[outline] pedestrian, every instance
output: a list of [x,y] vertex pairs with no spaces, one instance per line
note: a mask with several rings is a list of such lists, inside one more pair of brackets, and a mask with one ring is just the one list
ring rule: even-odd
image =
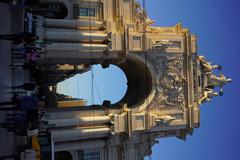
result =
[[27,118],[25,122],[20,125],[16,125],[17,123],[15,125],[15,128],[11,127],[13,128],[11,128],[4,126],[6,127],[2,127],[8,129],[9,132],[13,132],[18,135],[21,136],[26,136],[30,137],[34,135],[37,135],[38,133],[39,122],[37,117],[39,116],[35,116],[35,119],[31,121],[30,122]]
[[19,111],[21,112],[7,113],[6,122],[0,124],[1,127],[4,128],[8,129],[8,131],[14,131],[20,128],[21,129],[27,121],[25,120],[27,120],[26,117],[26,112],[24,111]]
[[43,49],[41,47],[37,47],[36,44],[38,42],[32,42],[34,43],[29,43],[25,44],[25,46],[24,47],[29,49],[33,49],[33,50],[41,52],[40,51]]
[[18,160],[35,160],[37,159],[37,155],[35,150],[33,149],[26,149],[25,151],[21,152],[16,152],[10,155],[7,155],[0,157],[0,160],[7,160],[11,159]]
[[30,82],[26,83],[25,83],[21,85],[15,86],[10,87],[13,89],[22,89],[27,91],[31,91],[35,90],[36,87],[36,83]]
[[9,111],[22,110],[27,111],[31,110],[38,109],[38,106],[43,104],[42,103],[37,101],[39,100],[34,96],[19,96],[15,98],[14,99],[13,97],[11,101],[1,102],[0,101],[0,106],[6,106],[10,105],[13,107],[0,107],[0,111]]
[[0,0],[0,3],[5,3],[9,5],[13,3],[14,0]]
[[36,46],[38,42],[28,43],[23,43],[25,42],[18,44],[13,47],[12,50],[14,52],[21,52],[29,50],[33,50],[36,51],[41,52],[42,50],[41,46],[39,47]]
[[25,136],[27,135],[28,125],[26,122],[26,120],[22,122],[21,121],[11,122],[5,122],[0,124],[1,127],[7,129],[8,132],[13,132],[18,135],[21,136]]
[[21,160],[36,160],[36,154],[35,150],[31,149],[27,149],[29,150],[25,150],[25,152],[22,152],[21,155]]
[[4,40],[8,40],[12,41],[16,44],[19,44],[24,42],[25,43],[31,43],[39,39],[39,38],[36,34],[29,32],[22,32],[18,33],[10,34],[0,35],[0,39]]
[[28,69],[33,70],[37,69],[38,67],[36,63],[36,62],[29,60],[29,61],[22,64],[12,64],[8,66],[15,68],[20,68],[24,70]]
[[12,159],[17,160],[21,160],[21,153],[19,152],[15,152],[15,153],[8,155],[2,156],[1,155],[0,160],[7,160]]
[[34,135],[38,133],[39,121],[38,109],[34,109],[32,110],[23,111],[19,113],[15,113],[7,114],[6,122],[0,124],[1,127],[7,129],[9,133],[10,132],[13,132],[18,135],[21,136],[29,136]]
[[14,54],[18,54],[25,55],[25,54],[30,52],[32,50],[30,48],[26,48],[25,46],[22,48],[12,48],[12,53]]
[[26,57],[28,61],[34,61],[34,62],[38,60],[41,56],[37,51],[31,50],[30,52],[26,54]]
[[12,55],[16,58],[24,58],[28,61],[34,61],[34,62],[38,60],[41,56],[40,54],[43,53],[36,48],[38,47],[31,47],[27,46],[23,48],[13,48],[12,51]]
[[33,1],[35,5],[36,3],[36,1],[38,2],[38,0],[6,0],[0,0],[0,3],[5,3],[9,5],[9,6],[13,6],[21,9],[29,8],[30,6],[29,5],[33,4]]
[[24,111],[18,111],[20,112],[11,113],[7,113],[7,116],[6,121],[9,122],[20,122],[18,121],[24,122],[26,119],[26,112]]
[[29,124],[29,129],[32,130],[38,128],[39,124],[39,116],[38,109],[34,109],[26,111],[26,120],[30,125]]
[[32,149],[35,150],[36,154],[36,160],[40,160],[41,158],[41,147],[39,143],[38,136],[36,133],[35,135],[33,135],[31,136],[32,144]]
[[30,6],[34,6],[39,5],[39,0],[26,0],[26,4]]

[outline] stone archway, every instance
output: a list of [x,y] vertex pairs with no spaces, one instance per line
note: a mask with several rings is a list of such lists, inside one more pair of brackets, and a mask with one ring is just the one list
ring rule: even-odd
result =
[[[106,0],[101,2],[103,12],[98,12],[104,16],[100,19],[87,17],[78,19],[69,15],[65,20],[63,15],[58,15],[39,17],[36,33],[44,44],[42,48],[43,53],[37,63],[42,76],[37,79],[46,94],[42,96],[46,103],[46,111],[44,117],[48,122],[56,151],[88,149],[104,148],[105,154],[109,159],[141,159],[152,152],[149,147],[156,143],[155,139],[168,136],[175,136],[184,140],[187,134],[191,134],[194,128],[199,127],[200,120],[199,101],[205,101],[214,94],[208,87],[210,82],[204,82],[211,72],[206,73],[203,66],[209,66],[214,68],[208,61],[197,59],[197,38],[187,28],[183,28],[181,24],[170,27],[159,27],[151,26],[153,21],[147,17],[146,11],[134,2],[121,0],[110,3]],[[128,85],[126,95],[118,102],[112,105],[107,100],[101,105],[80,105],[80,103],[69,103],[72,99],[68,98],[61,100],[70,104],[66,107],[62,108],[57,105],[47,105],[53,100],[46,98],[50,92],[49,86],[53,87],[57,83],[78,73],[88,71],[93,64],[100,64],[104,67],[113,64],[121,68],[127,77]],[[98,9],[92,9],[90,4],[84,9],[89,16],[90,11],[97,13]],[[59,70],[60,65],[69,65],[73,69]],[[215,76],[215,80],[227,82],[226,78]],[[66,152],[59,152],[60,159],[65,156],[70,157]],[[68,2],[73,6],[82,0]],[[203,79],[203,83],[197,81],[199,76]],[[73,8],[68,5],[70,11],[74,14]],[[137,157],[136,153],[143,153]]]
[[129,54],[123,59],[125,60],[121,63],[115,64],[118,66],[122,69],[126,76],[127,77],[128,85],[127,91],[125,95],[121,101],[116,104],[117,105],[120,103],[125,104],[129,107],[134,108],[138,107],[143,104],[146,106],[151,100],[150,100],[153,95],[154,95],[155,91],[155,75],[152,66],[144,56],[144,54],[140,55],[140,56],[136,54]]
[[[118,108],[121,106],[126,105],[132,109],[136,108],[138,110],[145,107],[150,103],[154,96],[156,88],[155,87],[156,83],[156,79],[153,67],[151,63],[147,59],[147,57],[144,57],[144,54],[140,55],[136,54],[129,54],[124,57],[125,58],[120,59],[117,55],[117,58],[105,60],[104,64],[111,64],[115,65],[121,69],[124,73],[127,79],[127,90],[125,94],[121,100],[111,105],[111,108]],[[99,58],[94,60],[94,64],[103,64],[102,60],[102,58]],[[82,63],[78,64],[77,60],[76,62],[71,63],[71,65],[83,65]],[[65,76],[67,77],[64,77],[60,79],[64,80],[70,77]],[[77,71],[74,75],[74,72],[72,72],[71,77],[78,73]],[[83,64],[90,67],[92,65],[88,64]],[[55,84],[54,84],[50,82],[51,85],[57,85]],[[51,81],[55,81],[54,79]],[[57,81],[55,82],[59,82],[61,81]]]

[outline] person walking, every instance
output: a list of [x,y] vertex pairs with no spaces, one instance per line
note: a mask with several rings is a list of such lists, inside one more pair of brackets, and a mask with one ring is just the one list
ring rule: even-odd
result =
[[15,7],[21,9],[25,9],[29,8],[29,5],[27,3],[28,0],[0,0],[0,3],[5,3],[9,5],[11,7]]
[[30,52],[26,54],[26,59],[29,61],[33,61],[34,62],[38,60],[41,56],[37,51],[31,50],[30,51]]
[[19,136],[26,136],[27,134],[28,129],[29,125],[26,121],[22,122],[5,122],[0,124],[1,127],[7,129],[8,132],[12,132]]
[[7,160],[12,159],[17,160],[21,160],[21,153],[19,152],[14,153],[9,155],[2,156],[1,155],[0,160]]
[[5,40],[13,41],[15,44],[19,44],[23,42],[26,43],[31,43],[39,39],[39,38],[36,34],[29,32],[22,32],[18,33],[10,34],[0,35],[0,39]]
[[0,106],[7,106],[11,105],[13,107],[0,107],[0,111],[9,111],[22,110],[27,111],[31,110],[38,109],[38,106],[41,105],[42,105],[42,103],[38,101],[37,97],[33,96],[19,96],[17,97],[13,97],[11,101],[1,102],[0,101]]
[[25,70],[28,69],[32,70],[36,70],[38,67],[35,61],[33,61],[29,60],[29,61],[22,64],[14,64],[8,65],[13,68],[17,68]]
[[21,85],[15,86],[10,87],[13,89],[22,89],[27,91],[31,91],[35,90],[36,87],[36,83],[30,82],[26,83],[25,83]]
[[35,41],[31,43],[21,43],[17,45],[15,45],[12,49],[13,52],[27,52],[29,50],[33,50],[38,52],[42,52],[42,50],[41,46],[39,47],[37,43],[39,42]]
[[21,133],[22,131],[28,127],[26,116],[26,112],[24,111],[20,111],[22,112],[10,113],[12,114],[8,113],[7,114],[6,122],[2,123],[0,123],[0,126],[3,128],[7,129],[9,133],[10,132],[13,132],[17,134]]
[[0,0],[0,3],[5,3],[9,5],[14,3],[15,0]]
[[37,155],[35,150],[33,149],[27,149],[23,152],[18,152],[8,155],[7,155],[0,157],[0,160],[7,160],[11,159],[18,160],[35,160],[37,159]]
[[18,111],[20,112],[11,113],[7,113],[7,116],[6,121],[9,122],[20,122],[18,121],[24,122],[26,119],[26,112],[24,111]]

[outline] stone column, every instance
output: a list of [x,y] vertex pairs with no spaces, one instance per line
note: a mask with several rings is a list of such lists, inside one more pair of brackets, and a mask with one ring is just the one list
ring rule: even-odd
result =
[[[48,120],[61,119],[69,119],[75,117],[94,117],[92,116],[97,117],[101,116],[105,117],[106,115],[104,110],[83,110],[84,107],[79,107],[77,111],[77,108],[71,109],[70,108],[64,109],[55,108],[53,109],[47,109],[44,118]],[[88,108],[90,108],[89,106]]]
[[[48,52],[52,52],[56,51],[56,52],[60,51],[65,52],[70,52],[74,53],[78,52],[79,54],[84,51],[101,52],[103,52],[108,49],[108,45],[102,44],[90,44],[74,43],[64,43],[64,45],[61,43],[53,43],[51,44],[46,46],[45,50]],[[65,55],[68,57],[71,55],[67,54]]]
[[91,25],[91,29],[97,29],[102,28],[104,27],[104,23],[102,22],[96,21],[80,20],[67,20],[63,19],[65,20],[55,19],[44,19],[44,24],[46,27],[53,28],[61,28],[78,29],[86,27],[84,28],[90,28]]
[[106,126],[107,127],[97,128],[90,128],[86,129],[86,128],[77,127],[72,129],[68,129],[54,130],[52,131],[53,141],[56,142],[72,141],[79,140],[89,139],[98,138],[106,137],[109,132],[110,134],[110,129]]
[[93,117],[79,117],[64,119],[53,119],[49,120],[48,119],[49,125],[54,125],[54,127],[68,127],[75,126],[92,125],[97,125],[106,123],[110,121],[110,117],[106,116],[95,116]]
[[81,141],[65,142],[55,143],[55,152],[62,151],[64,151],[69,150],[67,151],[75,150],[79,150],[96,149],[102,148],[104,147],[106,142],[102,140],[97,140],[93,141],[89,141],[85,142]]
[[98,33],[94,32],[90,32],[84,31],[86,32],[74,30],[70,31],[65,31],[59,30],[55,29],[57,30],[47,30],[45,31],[45,35],[44,39],[53,42],[79,42],[86,41],[99,42],[106,41],[108,39],[108,35],[103,32]]

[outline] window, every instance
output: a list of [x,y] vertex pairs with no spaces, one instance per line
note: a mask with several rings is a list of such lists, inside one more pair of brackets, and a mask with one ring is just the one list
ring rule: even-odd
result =
[[133,115],[132,120],[132,130],[137,131],[144,130],[145,128],[145,115],[135,115],[137,114]]
[[99,151],[95,152],[90,152],[80,151],[78,152],[79,158],[79,160],[100,160],[100,152]]
[[136,122],[136,129],[144,129],[144,116],[140,115],[142,116],[136,116],[136,120],[135,118]]
[[171,41],[172,44],[169,45],[170,48],[177,49],[181,49],[181,42],[179,41]]
[[89,5],[89,2],[81,1],[78,3],[73,4],[73,17],[76,19],[82,19],[89,20],[87,19],[96,20],[101,20],[102,18],[103,13],[102,10],[102,3],[98,2],[91,2]]
[[201,86],[201,78],[202,77],[198,76],[198,84],[200,88]]
[[142,44],[141,37],[140,36],[133,36],[132,47],[133,50],[141,50],[142,47],[141,42]]
[[96,15],[96,9],[94,8],[86,8],[80,7],[79,10],[79,16],[86,16],[95,17]]

